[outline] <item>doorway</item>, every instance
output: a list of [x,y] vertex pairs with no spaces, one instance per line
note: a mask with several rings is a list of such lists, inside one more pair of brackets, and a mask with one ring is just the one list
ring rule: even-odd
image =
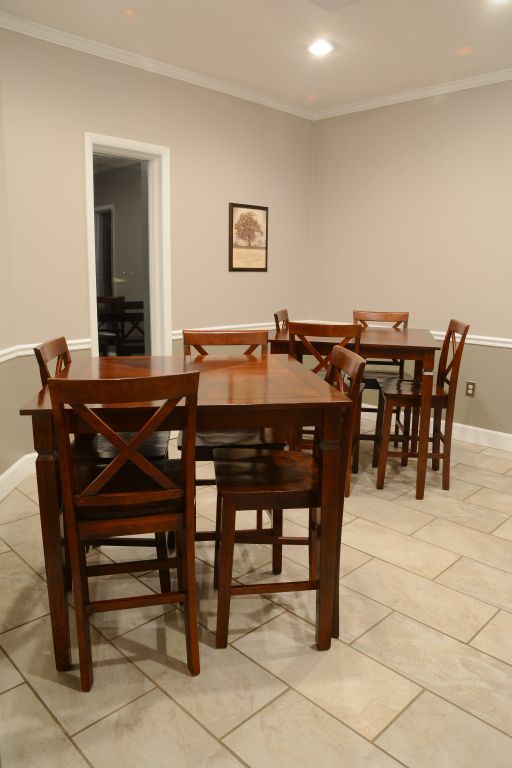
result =
[[170,265],[169,154],[168,148],[109,137],[86,134],[86,165],[91,343],[93,355],[169,354],[171,349]]

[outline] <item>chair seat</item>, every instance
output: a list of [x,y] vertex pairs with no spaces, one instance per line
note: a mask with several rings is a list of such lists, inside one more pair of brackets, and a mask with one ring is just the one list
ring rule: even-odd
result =
[[[247,430],[201,431],[196,432],[195,455],[196,461],[211,461],[214,457],[214,450],[225,447],[234,448],[261,448],[275,450],[284,449],[285,442],[270,427],[265,429]],[[178,450],[182,450],[182,434],[180,431],[177,444]]]
[[[395,377],[380,383],[380,389],[383,395],[387,398],[395,398],[410,401],[410,405],[419,405],[421,400],[421,381],[406,380]],[[432,394],[432,400],[443,400],[447,398],[447,393],[443,387],[438,387]]]
[[[106,438],[99,434],[95,435],[80,435],[76,437],[73,446],[73,454],[74,458],[82,462],[86,461],[99,462],[108,462],[117,455],[118,451]],[[170,432],[166,431],[155,432],[143,443],[139,450],[140,454],[150,460],[163,460],[167,458],[168,449],[168,445],[170,437]],[[133,433],[126,432],[119,433],[122,438],[128,442],[133,437]]]
[[237,509],[254,509],[260,506],[277,509],[296,504],[300,507],[312,507],[320,505],[317,466],[312,454],[293,451],[271,451],[263,449],[250,450],[231,448],[220,448],[214,452],[216,481],[218,492],[221,496],[237,496]]
[[[182,493],[180,498],[154,503],[107,506],[97,506],[77,507],[78,520],[109,519],[136,517],[182,511]],[[102,493],[124,493],[137,491],[141,493],[162,490],[161,487],[135,465],[127,464],[115,474],[113,478],[105,484]],[[86,462],[74,464],[75,493],[79,494],[106,468],[99,463]],[[180,489],[183,487],[182,468],[182,463],[180,459],[153,462],[154,465]]]

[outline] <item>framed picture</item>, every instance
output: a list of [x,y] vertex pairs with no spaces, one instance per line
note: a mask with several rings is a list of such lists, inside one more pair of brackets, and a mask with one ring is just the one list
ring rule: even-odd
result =
[[267,271],[268,218],[268,207],[231,203],[229,203],[229,271]]

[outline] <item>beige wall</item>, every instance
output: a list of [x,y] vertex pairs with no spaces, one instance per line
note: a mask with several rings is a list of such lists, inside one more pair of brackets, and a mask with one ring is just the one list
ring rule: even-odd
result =
[[[84,135],[86,131],[170,146],[171,155],[172,326],[176,327],[258,322],[272,319],[273,311],[283,305],[303,314],[308,294],[307,282],[290,276],[305,273],[308,261],[310,228],[311,124],[307,121],[228,96],[1,30],[0,35],[0,84],[2,89],[7,192],[15,298],[19,311],[13,326],[11,343],[29,343],[63,332],[70,338],[89,337],[84,170]],[[259,274],[228,273],[228,202],[241,202],[269,205],[269,272]]]
[[0,292],[0,348],[12,346],[13,328],[15,321],[12,315],[12,302],[11,298],[12,290],[10,252],[8,220],[7,195],[5,172],[5,162],[4,137],[1,78],[0,81],[0,265],[1,269]]
[[[328,320],[349,319],[353,308],[410,310],[411,325],[444,332],[451,317],[469,321],[472,335],[512,338],[512,314],[509,310],[512,279],[512,213],[512,83],[506,83],[327,120],[314,124],[313,149],[311,316]],[[512,433],[512,412],[505,382],[512,379],[512,350],[470,346],[465,350],[456,418],[462,423]],[[462,388],[467,378],[477,382],[476,398],[465,398]]]

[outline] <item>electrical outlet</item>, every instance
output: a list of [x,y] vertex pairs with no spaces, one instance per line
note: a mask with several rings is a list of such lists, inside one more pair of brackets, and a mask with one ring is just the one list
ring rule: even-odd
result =
[[471,381],[467,381],[466,384],[466,396],[470,397],[474,397],[475,396],[476,386],[476,382]]

